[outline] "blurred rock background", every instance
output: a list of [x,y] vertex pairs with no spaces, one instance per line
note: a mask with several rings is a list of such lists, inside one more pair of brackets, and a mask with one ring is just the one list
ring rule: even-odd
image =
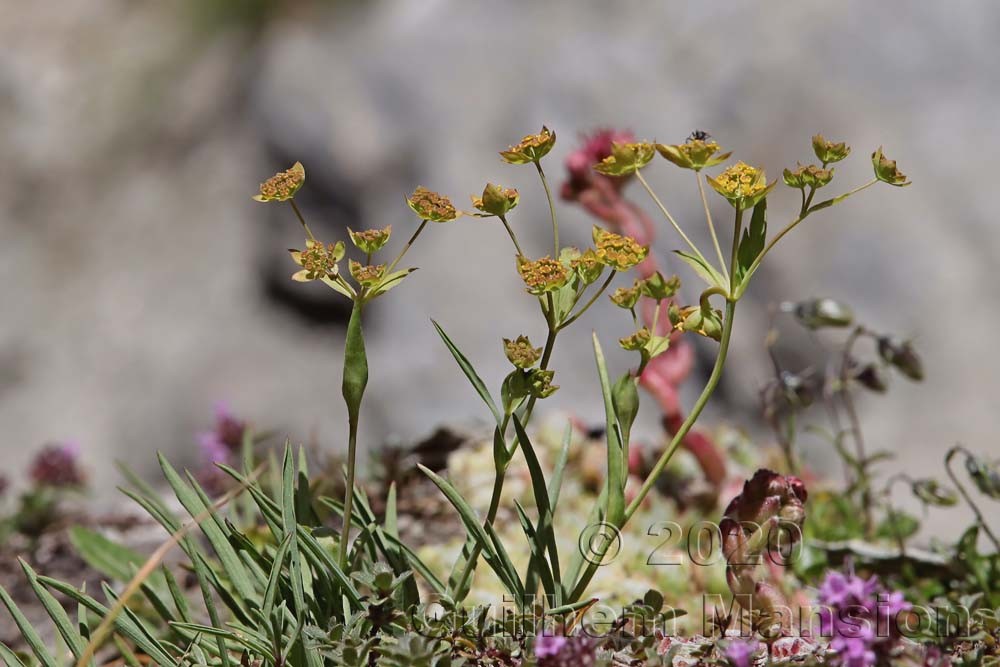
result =
[[[767,165],[770,175],[812,157],[808,138],[817,131],[855,146],[854,156],[837,168],[837,191],[870,178],[868,155],[880,142],[915,183],[907,189],[876,188],[804,224],[769,260],[741,313],[732,361],[711,415],[760,431],[758,392],[771,370],[763,346],[769,303],[821,295],[847,300],[871,327],[914,337],[926,363],[926,384],[896,382],[890,395],[865,401],[863,417],[871,447],[894,450],[907,473],[940,475],[942,454],[955,440],[995,456],[1000,362],[989,341],[1000,326],[1000,304],[992,292],[1000,246],[994,203],[1000,6],[987,2],[695,3],[372,1],[347,2],[190,0],[171,3],[69,0],[23,5],[0,22],[0,151],[4,165],[0,188],[0,421],[5,471],[19,471],[35,448],[48,440],[78,439],[102,504],[115,501],[113,458],[152,474],[157,448],[182,461],[196,461],[195,431],[210,424],[213,401],[225,400],[256,424],[334,448],[343,446],[344,420],[339,394],[343,306],[322,286],[293,284],[286,249],[302,242],[290,209],[251,202],[258,181],[298,159],[309,169],[302,202],[318,236],[391,223],[398,243],[415,225],[401,199],[418,183],[443,191],[462,205],[489,180],[520,188],[523,204],[513,219],[525,244],[542,252],[549,234],[544,197],[531,169],[503,165],[495,152],[546,123],[560,134],[548,171],[556,183],[578,133],[606,124],[630,128],[639,136],[674,143],[700,127],[748,162]],[[465,219],[447,227],[432,227],[408,258],[422,270],[372,309],[367,323],[373,374],[361,434],[366,445],[421,437],[441,422],[469,422],[484,412],[427,322],[438,319],[493,385],[506,372],[498,337],[542,333],[534,302],[522,292],[503,231],[489,221]],[[628,331],[618,311],[602,302],[553,358],[561,391],[547,403],[600,421],[587,332],[593,326],[608,344]],[[700,204],[691,175],[658,160],[648,176],[695,238],[704,238]],[[560,223],[567,243],[587,243],[591,222],[581,210],[564,205]],[[772,199],[772,221],[793,214],[798,194],[782,187]],[[793,366],[816,352],[814,340],[791,337],[785,357]],[[807,438],[803,449],[812,463],[835,472],[827,445]],[[664,256],[678,244],[664,224],[655,250]],[[953,536],[959,522],[936,526],[942,536]],[[659,433],[651,413],[644,428]]]

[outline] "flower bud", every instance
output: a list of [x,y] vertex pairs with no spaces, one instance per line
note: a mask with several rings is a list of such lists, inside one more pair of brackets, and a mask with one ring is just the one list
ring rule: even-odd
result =
[[482,213],[493,216],[503,216],[517,205],[519,201],[519,194],[517,190],[512,188],[502,188],[489,182],[485,187],[481,197],[472,197],[473,206]]
[[693,306],[688,306],[676,312],[667,311],[676,328],[701,335],[717,341],[721,340],[722,328],[722,312],[711,307]]
[[907,377],[915,381],[921,381],[924,377],[922,361],[913,348],[911,342],[887,336],[879,336],[878,341],[878,351],[881,358],[887,363],[893,366]]
[[929,505],[945,507],[953,506],[958,503],[958,498],[956,494],[952,489],[940,485],[936,480],[929,478],[915,480],[911,486],[912,492],[923,502]]
[[833,142],[827,141],[822,135],[818,134],[812,137],[812,143],[814,151],[818,159],[824,164],[829,164],[843,160],[850,154],[851,150],[844,142]]
[[853,321],[854,316],[852,310],[848,305],[830,298],[818,298],[797,303],[793,308],[794,315],[801,325],[813,330],[825,327],[845,327],[850,325]]
[[550,131],[547,127],[543,126],[540,133],[523,137],[519,143],[510,147],[505,151],[501,151],[500,154],[503,160],[511,164],[525,164],[539,161],[553,148],[556,138],[555,133]]
[[391,225],[381,229],[370,229],[356,232],[348,228],[348,233],[351,240],[354,245],[365,254],[373,254],[382,248],[389,240],[391,233]]
[[608,176],[621,177],[631,175],[648,164],[655,154],[653,144],[644,142],[634,143],[613,143],[610,155],[594,166],[595,171]]
[[285,171],[276,174],[262,183],[259,189],[259,194],[254,196],[253,199],[260,202],[287,201],[292,199],[304,183],[305,177],[304,168],[300,162],[296,162],[292,167]]
[[551,384],[555,372],[551,370],[533,369],[527,375],[530,396],[535,398],[544,399],[556,392],[560,387]]
[[423,220],[442,223],[453,221],[462,214],[456,209],[449,198],[419,186],[407,200],[409,206],[417,216]]
[[969,455],[966,459],[966,468],[970,476],[980,492],[991,498],[1000,500],[1000,473],[995,465],[991,465],[979,458]]
[[907,186],[911,183],[903,173],[897,168],[896,161],[886,158],[883,153],[883,148],[879,147],[872,155],[872,160],[876,178],[881,181],[897,187]]
[[814,165],[810,165],[804,166],[800,165],[793,171],[786,168],[783,172],[783,180],[787,186],[798,189],[810,188],[817,189],[827,185],[832,179],[834,170],[821,168]]
[[680,288],[681,282],[678,276],[674,275],[667,279],[658,271],[653,274],[639,283],[640,289],[643,295],[649,297],[658,301],[672,298]]
[[542,348],[534,348],[527,336],[521,335],[514,340],[503,338],[504,352],[509,361],[516,367],[520,369],[528,369],[537,364],[541,357],[543,352]]
[[878,393],[884,393],[888,388],[888,379],[885,371],[881,365],[875,363],[871,363],[866,365],[854,373],[853,378],[865,388]]

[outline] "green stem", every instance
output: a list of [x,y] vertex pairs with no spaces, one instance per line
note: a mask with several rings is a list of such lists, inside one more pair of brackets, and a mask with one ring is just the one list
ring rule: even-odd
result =
[[878,179],[874,179],[844,194],[807,209],[784,228],[766,245],[764,249],[753,262],[745,274],[742,282],[737,291],[736,295],[737,299],[744,293],[749,283],[749,279],[759,266],[763,259],[780,240],[806,218],[811,213],[822,208],[828,207],[864,190],[878,182]]
[[610,274],[604,282],[586,303],[573,315],[556,327],[560,330],[567,327],[573,323],[589,309],[606,290],[615,276],[617,272],[613,269]]
[[554,241],[554,251],[553,258],[558,259],[560,253],[559,232],[553,198],[543,170],[539,160],[535,160],[534,163],[545,191],[549,207]]
[[[484,522],[484,526],[493,524],[496,520],[505,479],[506,468],[496,470],[490,504]],[[477,542],[465,564],[456,591],[464,590],[475,569],[478,559],[481,554],[481,547]],[[546,370],[550,361],[556,338],[559,329],[550,327],[540,363],[540,369]],[[533,409],[537,399],[533,396],[527,401],[521,424],[526,428],[530,420]],[[512,414],[507,412],[499,426],[500,436],[506,442],[506,431]],[[507,452],[508,465],[519,445],[516,437]]]
[[315,241],[315,238],[304,218],[301,212],[295,203],[294,199],[288,199],[289,202],[306,233],[309,239]]
[[702,392],[684,421],[673,437],[669,445],[657,461],[633,500],[626,508],[624,522],[628,521],[642,503],[671,459],[676,450],[694,425],[717,386],[721,378],[731,339],[736,304],[735,300],[727,300],[719,349],[713,370]]
[[643,177],[639,170],[634,173],[639,181],[667,219],[697,257],[708,266],[712,266],[711,265],[681,228]]
[[736,287],[735,283],[738,266],[738,249],[740,241],[741,230],[742,226],[743,208],[737,206],[735,216],[734,229],[732,247],[730,274],[730,293],[735,293]]
[[700,194],[704,209],[708,226],[711,236],[726,282],[730,281],[729,275],[726,267],[726,263],[714,226],[703,183],[700,177],[700,172],[695,172]]
[[1000,553],[1000,541],[987,524],[981,511],[965,488],[959,481],[957,477],[952,470],[951,465],[951,460],[955,454],[960,452],[969,458],[973,454],[959,444],[948,451],[945,458],[945,466],[948,475],[959,491],[966,503],[972,510],[979,524],[985,533],[992,542],[998,553]]
[[344,507],[344,523],[341,536],[339,562],[342,569],[347,572],[350,534],[353,510],[353,500],[356,468],[357,438],[361,404],[368,377],[368,366],[361,324],[363,303],[360,299],[354,302],[345,340],[342,393],[348,410],[349,430],[347,472]]
[[504,215],[500,215],[496,217],[498,217],[503,224],[509,236],[512,241],[519,256],[525,256],[512,229]]
[[429,222],[425,219],[424,219],[410,238],[400,253],[393,261],[386,270],[385,273],[387,275],[391,273],[412,246],[416,240]]

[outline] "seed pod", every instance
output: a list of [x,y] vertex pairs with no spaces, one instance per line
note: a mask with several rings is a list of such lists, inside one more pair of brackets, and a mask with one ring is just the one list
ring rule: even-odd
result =
[[850,325],[854,318],[853,311],[848,305],[830,298],[818,298],[796,303],[793,312],[799,323],[808,328],[813,330],[824,327],[845,327]]
[[944,507],[954,506],[958,500],[956,493],[948,487],[940,485],[936,480],[928,478],[915,480],[911,486],[911,490],[920,500],[929,505]]
[[884,368],[878,364],[871,363],[866,365],[854,374],[854,380],[867,389],[879,393],[884,393],[888,387],[888,380]]
[[967,470],[980,492],[989,497],[995,499],[1000,500],[1000,474],[995,465],[991,465],[979,458],[970,455],[966,459],[966,466]]
[[878,352],[882,359],[893,366],[910,379],[916,381],[921,381],[924,377],[922,361],[913,348],[911,342],[888,336],[880,336],[878,340]]

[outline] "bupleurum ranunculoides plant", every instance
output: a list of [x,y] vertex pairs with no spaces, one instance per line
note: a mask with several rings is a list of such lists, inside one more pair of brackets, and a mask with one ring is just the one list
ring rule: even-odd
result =
[[353,305],[345,340],[342,393],[348,411],[349,429],[346,489],[343,507],[344,525],[339,547],[339,566],[346,571],[348,562],[350,530],[353,514],[356,469],[357,437],[361,405],[368,379],[368,366],[362,327],[362,311],[367,304],[401,283],[415,268],[395,269],[429,222],[445,223],[453,221],[461,215],[448,198],[419,186],[406,201],[421,222],[395,258],[390,263],[373,263],[373,257],[381,251],[391,238],[391,226],[359,231],[347,230],[350,241],[364,258],[364,262],[352,259],[348,261],[348,279],[341,270],[340,264],[346,254],[345,242],[324,243],[314,236],[293,198],[305,182],[305,168],[298,162],[290,168],[264,181],[254,199],[263,202],[289,202],[306,235],[304,250],[289,250],[292,260],[302,268],[293,274],[292,279],[300,282],[319,281],[351,300]]
[[[702,180],[702,170],[721,166],[731,156],[704,132],[696,132],[681,144],[667,145],[642,142],[614,143],[610,155],[592,167],[623,184],[637,179],[687,247],[675,252],[705,284],[696,303],[687,305],[675,303],[681,280],[655,272],[609,294],[611,301],[631,315],[633,330],[618,341],[623,349],[639,353],[637,365],[612,382],[596,334],[593,343],[606,419],[607,477],[591,517],[621,529],[633,516],[700,415],[719,382],[730,345],[735,312],[756,271],[778,242],[811,214],[834,205],[880,181],[899,187],[910,183],[880,148],[872,154],[874,179],[840,195],[813,204],[816,193],[831,183],[835,174],[830,165],[847,157],[851,148],[816,135],[812,144],[818,163],[783,170],[783,183],[802,192],[799,213],[769,240],[767,232],[767,198],[778,181],[768,181],[764,169],[739,161]],[[520,333],[502,340],[502,351],[513,367],[501,384],[498,402],[468,359],[435,321],[438,333],[495,420],[493,441],[495,472],[490,504],[482,519],[447,479],[423,469],[457,510],[469,538],[445,583],[432,576],[432,587],[443,601],[456,606],[467,596],[478,560],[483,558],[521,609],[535,604],[538,590],[543,591],[550,611],[578,608],[604,555],[600,548],[585,558],[581,549],[564,569],[557,550],[553,524],[569,442],[569,428],[554,469],[547,475],[542,469],[526,430],[537,402],[559,390],[550,363],[557,338],[607,292],[619,272],[627,272],[648,257],[650,249],[630,237],[594,226],[591,248],[561,247],[556,212],[542,163],[555,145],[556,134],[545,127],[499,153],[508,164],[535,166],[549,205],[553,245],[551,255],[528,254],[508,219],[520,201],[519,191],[490,183],[473,200],[469,216],[499,219],[513,244],[516,269],[526,292],[536,299],[548,334],[540,347]],[[348,562],[358,413],[368,374],[359,316],[363,306],[403,280],[411,270],[396,271],[397,265],[428,222],[451,222],[463,214],[447,198],[420,187],[406,201],[422,222],[409,241],[389,265],[372,263],[389,238],[390,228],[348,233],[351,241],[366,261],[348,261],[349,281],[339,269],[346,252],[345,243],[325,244],[314,238],[293,199],[305,178],[299,164],[262,184],[259,201],[289,201],[306,233],[306,248],[291,255],[301,269],[293,277],[297,280],[319,280],[354,302],[345,348],[343,392],[350,420],[344,531],[340,541],[342,567]],[[713,369],[703,391],[636,493],[625,499],[630,432],[639,408],[638,380],[649,361],[670,348],[670,331],[696,333],[719,343]],[[641,173],[658,154],[677,166],[694,172],[717,262],[708,259],[686,233]],[[516,501],[514,507],[532,552],[528,572],[519,574],[494,530],[508,466],[520,450],[529,468],[537,514],[534,518]],[[705,183],[733,207],[731,250],[725,254],[711,214]],[[636,307],[642,297],[656,304],[651,321],[640,327]],[[722,309],[712,306],[713,297],[722,300]],[[664,336],[661,317],[670,323]]]

